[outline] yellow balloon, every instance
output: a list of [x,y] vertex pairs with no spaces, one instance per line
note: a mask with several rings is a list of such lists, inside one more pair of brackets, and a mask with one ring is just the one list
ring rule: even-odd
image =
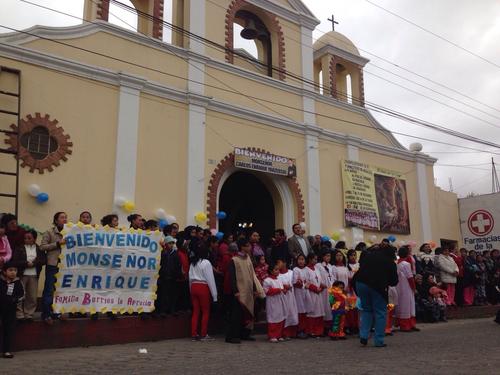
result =
[[199,224],[205,223],[207,220],[207,215],[203,212],[199,212],[195,214],[195,221]]
[[126,201],[123,206],[123,208],[127,213],[131,213],[135,209],[135,205],[134,202],[130,201]]
[[331,237],[334,241],[338,241],[340,238],[340,233],[336,232],[334,232]]

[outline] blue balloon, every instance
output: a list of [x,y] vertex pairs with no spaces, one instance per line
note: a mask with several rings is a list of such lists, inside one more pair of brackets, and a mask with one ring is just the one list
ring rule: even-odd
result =
[[330,237],[329,237],[325,235],[326,236],[322,236],[321,238],[322,242],[326,242],[330,241]]
[[388,238],[388,239],[390,242],[394,242],[396,241],[396,237],[392,235],[391,234]]
[[215,236],[218,240],[221,240],[223,238],[224,234],[223,232],[217,232]]
[[49,195],[46,193],[42,193],[44,192],[40,193],[36,196],[36,201],[39,203],[44,203],[48,201],[49,199]]
[[159,221],[159,225],[160,229],[162,229],[166,226],[168,225],[168,221],[164,219],[160,219]]
[[217,212],[216,217],[217,215],[217,218],[221,220],[226,219],[227,215],[224,211],[219,211],[221,212]]

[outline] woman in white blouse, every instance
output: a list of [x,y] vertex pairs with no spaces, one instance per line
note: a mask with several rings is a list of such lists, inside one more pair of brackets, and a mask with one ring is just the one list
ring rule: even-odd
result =
[[[190,259],[189,279],[192,305],[193,307],[191,325],[191,333],[193,341],[206,341],[213,340],[207,333],[210,314],[211,296],[215,303],[217,300],[217,292],[212,264],[207,260],[209,255],[207,246],[201,241],[192,241],[190,244],[190,251],[195,255]],[[198,332],[198,325],[200,317],[201,312],[201,324],[200,335]]]

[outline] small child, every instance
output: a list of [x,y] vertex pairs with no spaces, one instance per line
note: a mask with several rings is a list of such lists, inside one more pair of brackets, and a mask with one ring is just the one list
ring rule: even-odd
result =
[[332,274],[332,267],[330,264],[331,259],[331,255],[330,250],[324,249],[321,258],[322,262],[315,265],[316,270],[318,271],[321,276],[320,280],[321,282],[320,287],[322,288],[321,295],[323,305],[324,313],[324,325],[325,331],[328,331],[332,324],[331,317],[331,307],[329,301],[329,297],[328,290],[332,285],[333,281]]
[[257,277],[261,284],[262,286],[264,281],[268,276],[268,271],[269,267],[267,263],[264,255],[260,255],[256,257],[256,261],[257,263],[255,267],[255,273]]
[[359,264],[357,261],[357,252],[354,250],[349,250],[347,253],[347,266],[349,273],[348,286],[347,284],[346,291],[347,299],[346,304],[347,308],[345,329],[347,334],[353,335],[359,333],[359,315],[358,310],[356,307],[357,297],[354,289],[353,280],[355,274],[359,269]]
[[388,296],[387,315],[385,333],[386,336],[393,336],[393,332],[394,312],[395,308],[398,303],[398,297],[397,288],[395,287],[391,287],[391,285],[388,289]]
[[2,324],[3,336],[2,352],[4,358],[12,358],[14,357],[10,350],[15,333],[16,317],[16,309],[17,305],[22,299],[24,295],[24,290],[21,282],[17,275],[17,266],[10,262],[3,264],[2,273],[0,276],[0,319]]
[[298,316],[298,332],[297,337],[303,339],[307,338],[307,316],[308,308],[307,291],[305,288],[305,282],[307,277],[306,260],[304,254],[299,254],[296,260],[297,266],[293,270],[293,289],[296,302],[297,306]]
[[287,268],[287,265],[284,259],[277,259],[277,264],[279,268],[280,272],[278,279],[282,282],[284,289],[284,297],[286,316],[283,334],[283,338],[286,340],[297,337],[298,319],[298,312],[297,305],[294,293],[293,282],[293,272]]
[[17,307],[17,319],[21,320],[32,321],[37,304],[38,279],[41,268],[45,263],[45,254],[36,243],[37,236],[37,232],[33,230],[24,234],[24,245],[16,249],[13,260],[19,268],[18,272],[18,276],[21,280],[25,291],[25,298]]
[[322,337],[324,334],[324,316],[325,314],[322,292],[325,288],[321,282],[321,275],[316,267],[317,259],[316,254],[311,253],[307,255],[306,276],[305,283],[307,306],[307,333],[314,338]]
[[346,336],[344,330],[346,310],[346,301],[347,297],[344,292],[345,284],[341,281],[335,281],[332,286],[328,291],[329,297],[329,302],[331,307],[332,323],[331,327],[328,334],[333,341],[338,339],[345,340]]
[[268,337],[270,342],[275,343],[280,341],[284,341],[283,334],[286,316],[287,315],[284,297],[285,289],[282,282],[278,277],[280,273],[278,263],[269,268],[270,271],[268,276],[263,283],[263,288],[266,295],[266,314],[268,330]]
[[181,291],[177,284],[178,280],[182,277],[182,268],[178,253],[175,247],[175,240],[172,236],[167,236],[162,245],[163,249],[161,253],[161,257],[158,284],[157,298],[156,303],[156,312],[162,316],[169,314],[177,314],[179,307],[179,294]]

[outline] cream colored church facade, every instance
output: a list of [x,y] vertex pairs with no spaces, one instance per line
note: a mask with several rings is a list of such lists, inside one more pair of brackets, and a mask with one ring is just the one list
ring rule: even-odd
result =
[[[313,44],[312,33],[320,21],[298,0],[173,0],[173,25],[190,33],[173,33],[172,45],[161,41],[163,0],[132,0],[138,10],[153,16],[147,19],[139,16],[138,32],[130,31],[109,23],[109,0],[85,1],[84,23],[70,27],[33,27],[25,32],[0,35],[0,65],[21,71],[21,157],[18,212],[21,221],[42,230],[48,227],[53,213],[65,210],[74,221],[82,210],[90,210],[96,219],[110,212],[119,212],[122,225],[127,214],[115,204],[118,198],[134,202],[136,211],[149,218],[160,208],[174,216],[181,225],[193,223],[195,214],[202,211],[208,215],[207,226],[214,228],[224,224],[215,218],[221,207],[231,216],[231,204],[222,202],[222,195],[239,198],[234,191],[222,191],[233,175],[257,179],[271,197],[274,228],[282,227],[290,234],[293,222],[306,222],[308,234],[328,234],[345,229],[347,244],[376,235],[379,239],[392,234],[345,226],[342,160],[364,163],[400,173],[405,178],[410,233],[395,234],[399,240],[430,241],[460,239],[457,197],[434,186],[433,165],[437,160],[421,152],[405,149],[364,107],[363,67],[369,62],[346,37],[336,32],[326,34]],[[293,161],[294,174],[288,176],[237,167],[234,153],[238,149],[288,158]],[[243,53],[233,50],[234,24],[255,30],[260,63],[248,60]],[[51,198],[41,205],[26,191],[31,184],[37,184]],[[9,201],[2,198],[0,211],[13,211]],[[16,187],[2,177],[2,191]],[[0,84],[15,86],[1,72]],[[0,97],[0,104],[7,108],[10,102]],[[251,199],[243,191],[239,201]],[[2,170],[6,169],[8,160],[2,158]],[[49,144],[39,141],[48,135]],[[323,83],[321,91],[314,83]],[[205,41],[215,42],[221,49]]]

